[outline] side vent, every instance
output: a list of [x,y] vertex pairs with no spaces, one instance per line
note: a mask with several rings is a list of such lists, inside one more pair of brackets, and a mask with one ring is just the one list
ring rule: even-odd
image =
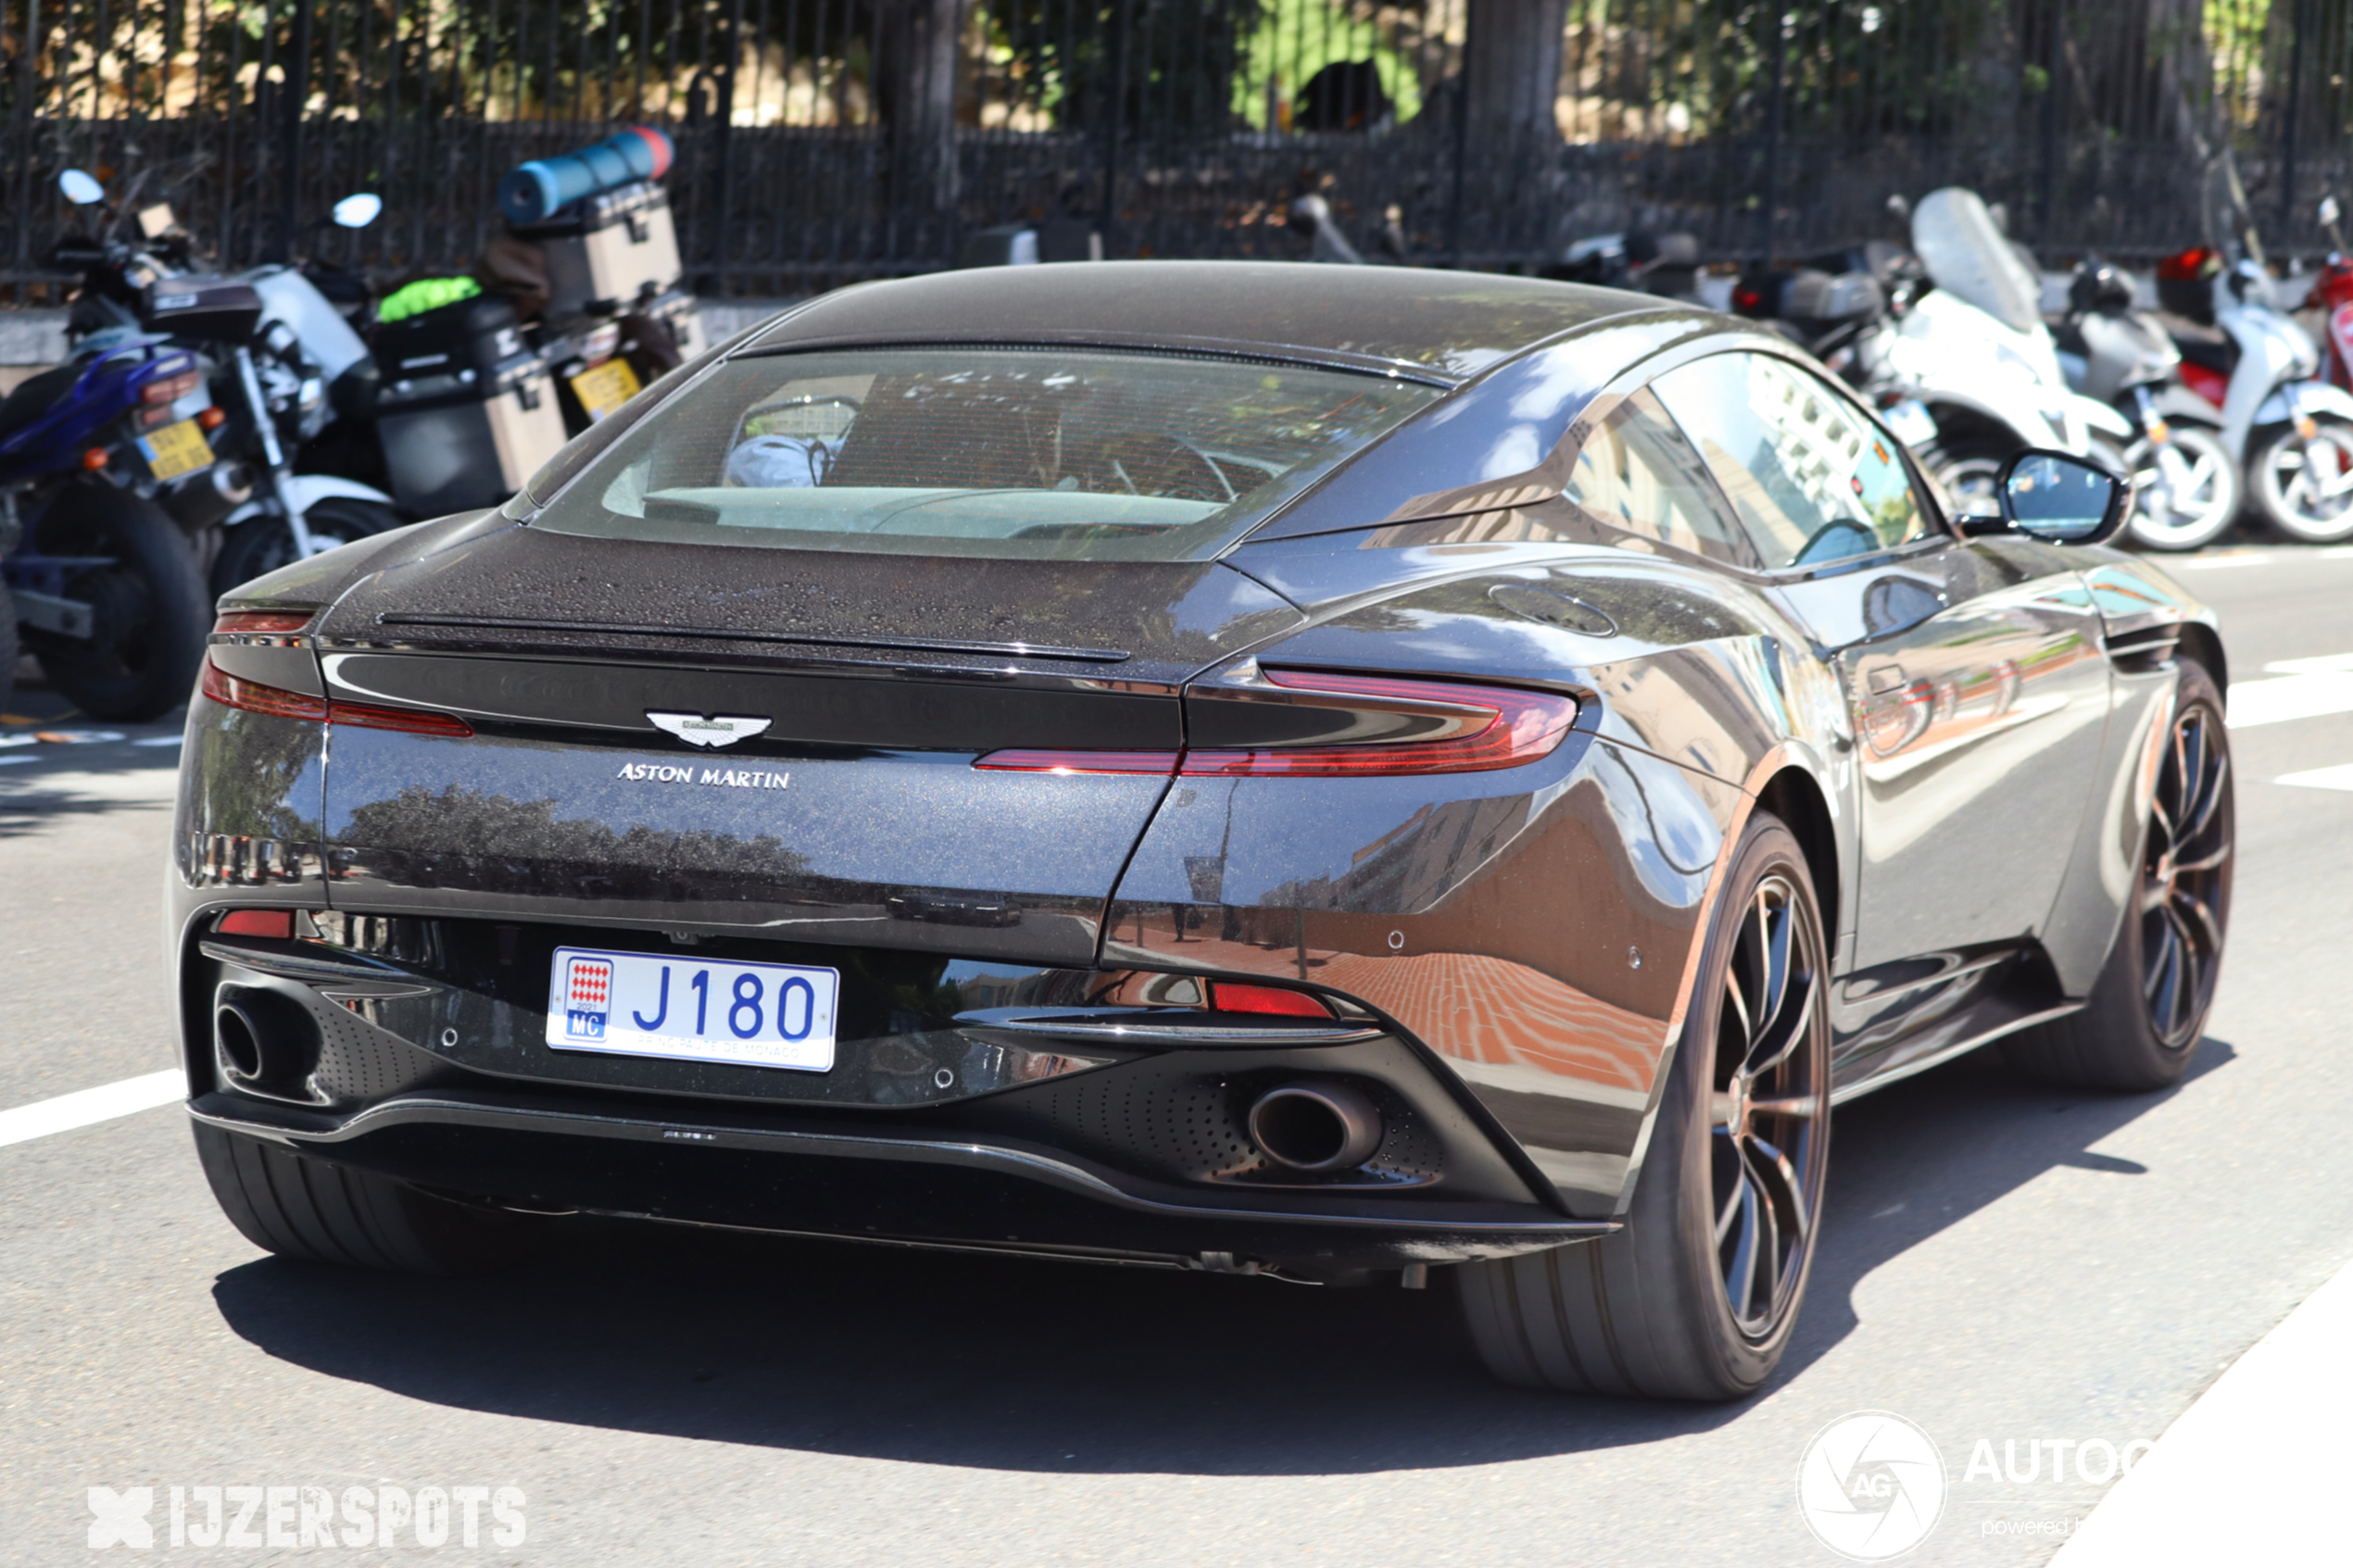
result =
[[2179,625],[2169,623],[2143,627],[2109,635],[2106,640],[2107,652],[2115,667],[2127,673],[2153,673],[2171,670],[2180,633]]

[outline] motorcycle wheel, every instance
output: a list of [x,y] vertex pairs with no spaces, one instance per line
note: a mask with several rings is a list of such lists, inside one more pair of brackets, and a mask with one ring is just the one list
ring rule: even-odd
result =
[[0,711],[6,711],[13,692],[13,684],[19,654],[19,636],[12,598],[4,586],[0,586]]
[[[295,562],[297,558],[293,534],[283,519],[264,513],[230,529],[210,574],[214,595],[224,595],[245,583]],[[406,520],[386,505],[356,498],[330,497],[316,501],[305,513],[305,523],[315,544],[336,547],[405,524]]]
[[2156,449],[2144,436],[2122,451],[2124,469],[2135,485],[2128,533],[2134,541],[2155,551],[2196,550],[2230,531],[2245,503],[2245,480],[2221,438],[2208,428],[2174,421],[2166,449]]
[[1980,440],[1965,440],[1947,446],[1937,443],[1919,451],[1919,457],[1933,481],[1942,490],[1954,515],[1997,514],[2000,508],[1997,489],[1999,471],[2015,447]]
[[2333,543],[2353,537],[2353,426],[2334,420],[2321,420],[2310,442],[2300,438],[2292,426],[2282,427],[2257,441],[2248,464],[2257,506],[2268,524],[2289,541],[2314,544]]
[[48,555],[112,557],[111,564],[78,571],[66,578],[65,594],[94,608],[94,637],[86,640],[28,628],[22,634],[51,685],[86,715],[121,722],[145,722],[160,717],[188,699],[203,658],[212,606],[188,540],[169,515],[152,503],[98,482],[71,484],[50,507],[34,532],[39,549]]

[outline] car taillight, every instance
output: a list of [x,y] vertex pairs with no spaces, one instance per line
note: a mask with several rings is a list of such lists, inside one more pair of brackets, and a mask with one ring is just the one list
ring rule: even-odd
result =
[[215,927],[217,934],[291,940],[294,935],[294,911],[287,909],[240,909],[227,912],[220,917]]
[[1182,754],[1173,751],[1093,751],[1075,749],[1006,749],[988,753],[975,760],[975,768],[989,771],[1040,771],[1065,774],[1174,774]]
[[1354,727],[1377,738],[1390,727],[1378,720],[1404,718],[1414,721],[1416,737],[1249,748],[1196,748],[1178,753],[1068,750],[1001,750],[984,755],[973,764],[979,769],[1077,774],[1146,774],[1200,776],[1357,777],[1466,772],[1511,768],[1539,759],[1554,750],[1571,731],[1578,710],[1575,698],[1552,693],[1430,681],[1269,671],[1264,673],[1272,685],[1328,699],[1313,705],[1352,710],[1365,721]]
[[220,615],[213,629],[213,635],[298,633],[308,628],[316,612],[310,610],[228,611]]
[[1509,768],[1535,760],[1554,751],[1569,733],[1578,712],[1575,699],[1555,694],[1439,682],[1268,671],[1265,677],[1278,687],[1352,699],[1343,706],[1378,716],[1381,711],[1454,715],[1450,733],[1436,738],[1285,746],[1246,750],[1188,750],[1178,771],[1187,775],[1363,776],[1465,772]]
[[192,370],[174,376],[158,378],[146,383],[141,390],[141,400],[147,405],[168,405],[198,389],[203,383],[201,374]]
[[413,734],[451,737],[469,737],[475,732],[461,719],[439,712],[338,702],[270,686],[230,674],[208,658],[199,683],[202,694],[216,704],[252,712],[329,724],[391,730]]
[[1319,997],[1310,993],[1265,985],[1211,982],[1208,986],[1211,1010],[1270,1015],[1327,1018],[1333,1016],[1330,1008]]

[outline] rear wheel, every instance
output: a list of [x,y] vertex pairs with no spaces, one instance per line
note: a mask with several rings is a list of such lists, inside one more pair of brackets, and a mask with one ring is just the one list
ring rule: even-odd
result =
[[[264,513],[230,528],[211,573],[211,587],[216,596],[298,559],[293,533],[283,518]],[[329,497],[315,502],[304,512],[304,521],[315,548],[322,551],[404,525],[405,520],[390,507],[357,497]]]
[[1465,1264],[1452,1271],[1471,1340],[1493,1374],[1510,1384],[1567,1391],[1705,1399],[1738,1399],[1755,1390],[1778,1365],[1800,1311],[1822,1210],[1829,1132],[1829,1032],[1821,993],[1827,976],[1820,921],[1804,856],[1786,826],[1762,812],[1752,819],[1731,867],[1626,1228],[1609,1237],[1539,1254]]
[[188,540],[170,516],[149,501],[95,482],[71,484],[51,504],[35,532],[40,551],[54,556],[110,558],[110,564],[71,571],[65,580],[65,596],[92,605],[94,634],[87,640],[38,630],[24,635],[51,685],[87,715],[135,723],[160,717],[189,698],[203,655],[211,606]]
[[2134,488],[2129,529],[2132,539],[2152,549],[2176,551],[2195,550],[2221,536],[2232,527],[2245,501],[2245,487],[2238,467],[2219,435],[2206,427],[2174,421],[2163,446],[2155,446],[2144,436],[2122,452],[2123,471],[2131,476]]
[[539,1227],[528,1217],[454,1203],[386,1177],[308,1158],[273,1143],[196,1122],[192,1127],[200,1160],[215,1198],[230,1222],[255,1246],[296,1261],[422,1274],[485,1273],[509,1261]]
[[2309,441],[2300,436],[2293,426],[2281,426],[2255,444],[2247,464],[2255,500],[2266,521],[2282,535],[2294,542],[2330,543],[2353,537],[2353,425],[2332,420],[2319,420]]
[[2233,778],[2221,696],[2205,669],[2182,661],[2178,699],[2151,804],[2141,865],[2109,956],[2082,1010],[2004,1042],[2003,1056],[2012,1068],[2037,1080],[2083,1087],[2145,1092],[2171,1086],[2186,1071],[2212,1002],[2225,941],[2233,865],[2234,834]]

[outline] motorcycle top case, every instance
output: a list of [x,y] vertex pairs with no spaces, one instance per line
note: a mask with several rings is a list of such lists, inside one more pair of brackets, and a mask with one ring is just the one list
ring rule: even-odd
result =
[[678,283],[682,267],[666,191],[651,182],[639,181],[590,194],[564,208],[547,222],[512,228],[514,236],[539,245],[545,257],[550,295],[544,318],[556,322],[581,316],[610,316],[629,310]]
[[249,342],[263,314],[264,302],[259,292],[247,282],[217,276],[191,274],[161,278],[148,287],[142,300],[141,318],[145,328],[179,338],[229,344]]
[[568,438],[551,379],[541,356],[522,343],[509,302],[486,296],[459,302],[377,329],[375,349],[383,378],[375,404],[380,438],[398,504],[418,516],[430,517],[498,504],[553,456]]
[[422,383],[471,372],[476,377],[492,376],[526,349],[514,304],[503,296],[485,293],[375,327],[371,345],[382,383],[396,388],[406,383]]

